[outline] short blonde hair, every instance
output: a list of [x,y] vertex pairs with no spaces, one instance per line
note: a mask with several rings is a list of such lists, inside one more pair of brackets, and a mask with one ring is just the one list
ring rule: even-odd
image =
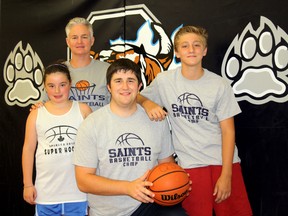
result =
[[84,18],[80,17],[76,17],[72,19],[68,22],[68,23],[65,28],[65,29],[66,34],[67,38],[70,32],[72,27],[75,25],[81,24],[86,26],[89,30],[90,32],[90,36],[93,37],[93,29],[92,25],[89,21]]
[[189,33],[193,33],[198,35],[202,38],[204,46],[207,47],[208,45],[208,34],[207,30],[202,27],[192,26],[185,26],[181,28],[176,32],[174,39],[174,48],[177,52],[177,50],[179,43],[180,37],[185,34]]

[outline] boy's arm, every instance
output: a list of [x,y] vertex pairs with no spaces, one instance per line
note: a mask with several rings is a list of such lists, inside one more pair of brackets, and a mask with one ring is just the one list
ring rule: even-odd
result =
[[141,105],[144,109],[150,119],[150,120],[155,121],[159,121],[164,120],[167,114],[167,113],[164,109],[164,108],[160,106],[156,103],[143,96],[139,93],[137,96],[137,103]]
[[100,195],[109,196],[122,195],[126,195],[131,197],[141,202],[146,203],[153,202],[152,197],[155,195],[151,191],[147,189],[148,186],[152,186],[152,182],[145,181],[148,175],[149,171],[150,170],[146,171],[144,175],[139,178],[132,181],[128,181],[122,180],[112,179],[100,176],[95,174],[97,169],[75,165],[75,174],[78,187],[82,192]]
[[222,169],[221,174],[216,184],[214,192],[214,195],[216,195],[215,201],[218,203],[221,202],[226,199],[231,195],[231,182],[232,174],[233,158],[235,146],[235,132],[234,119],[235,118],[231,117],[220,122],[220,125],[222,133]]

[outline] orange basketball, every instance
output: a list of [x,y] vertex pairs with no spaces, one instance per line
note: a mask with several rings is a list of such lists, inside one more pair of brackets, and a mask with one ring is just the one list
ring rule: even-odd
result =
[[81,80],[79,81],[75,84],[75,86],[76,88],[81,91],[84,91],[89,87],[90,83],[86,80]]
[[179,203],[184,200],[187,196],[188,191],[190,187],[189,181],[190,181],[188,176],[185,170],[175,163],[170,162],[168,163],[162,163],[156,166],[150,171],[148,175],[147,180],[153,183],[154,185],[148,188],[155,194],[154,201],[159,204],[165,206],[171,206]]

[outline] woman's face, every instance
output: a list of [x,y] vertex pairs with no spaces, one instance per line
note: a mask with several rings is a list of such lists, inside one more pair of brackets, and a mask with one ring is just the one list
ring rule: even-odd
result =
[[90,54],[90,52],[91,48],[94,43],[94,37],[91,37],[91,34],[87,26],[86,26],[82,24],[76,24],[78,25],[74,25],[70,30],[68,37],[66,38],[66,42],[71,51],[72,55],[85,55]]

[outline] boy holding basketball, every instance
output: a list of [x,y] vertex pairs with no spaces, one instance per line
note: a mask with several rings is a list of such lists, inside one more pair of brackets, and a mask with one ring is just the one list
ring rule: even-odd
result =
[[[181,60],[181,66],[173,70],[160,73],[149,86],[144,89],[138,97],[138,101],[145,109],[151,120],[162,120],[168,113],[172,130],[173,142],[180,165],[188,172],[193,183],[193,189],[188,197],[183,201],[183,206],[188,213],[193,216],[211,216],[213,208],[217,216],[250,216],[252,213],[241,172],[240,161],[235,141],[234,116],[241,112],[231,88],[223,78],[211,72],[206,69],[202,68],[202,58],[207,54],[207,43],[208,35],[205,29],[200,27],[188,26],[184,26],[175,35],[174,43],[176,56]],[[166,108],[168,112],[165,112],[162,107]]]
[[153,203],[153,193],[146,188],[153,183],[146,181],[149,170],[159,163],[168,162],[174,162],[174,149],[171,143],[171,139],[168,125],[166,121],[154,122],[150,121],[142,107],[136,103],[136,98],[141,86],[141,72],[139,66],[129,59],[119,59],[112,63],[108,69],[106,77],[108,90],[111,92],[111,102],[107,105],[91,114],[81,125],[78,131],[74,155],[75,173],[79,189],[84,192],[88,193],[89,211],[89,216],[104,215],[121,215],[125,216],[130,215],[164,216],[173,215],[177,216],[186,215],[184,209],[179,205],[170,207],[166,207]]

